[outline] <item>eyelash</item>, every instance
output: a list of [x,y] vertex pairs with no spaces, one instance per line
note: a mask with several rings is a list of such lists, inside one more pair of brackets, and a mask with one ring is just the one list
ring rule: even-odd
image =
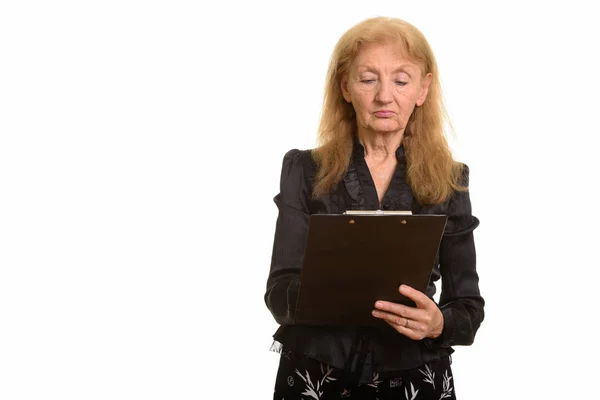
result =
[[[375,82],[374,78],[369,80],[361,80],[362,83],[366,83],[367,84]],[[408,83],[407,82],[399,81],[395,81],[396,84],[400,86],[404,86]]]

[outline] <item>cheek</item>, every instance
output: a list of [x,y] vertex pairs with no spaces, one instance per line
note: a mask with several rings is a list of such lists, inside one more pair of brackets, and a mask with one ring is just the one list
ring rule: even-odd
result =
[[399,104],[402,109],[411,109],[415,106],[418,99],[418,93],[412,92],[407,92],[409,91],[406,92],[398,93],[397,100]]
[[361,110],[365,110],[369,108],[373,102],[374,97],[371,91],[363,89],[354,93],[353,99],[353,103],[355,106],[355,108],[360,108]]

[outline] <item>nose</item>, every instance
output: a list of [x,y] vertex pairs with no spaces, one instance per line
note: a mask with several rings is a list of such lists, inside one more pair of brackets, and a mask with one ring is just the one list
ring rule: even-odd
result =
[[393,83],[386,80],[379,80],[376,95],[376,100],[380,102],[385,104],[393,102]]

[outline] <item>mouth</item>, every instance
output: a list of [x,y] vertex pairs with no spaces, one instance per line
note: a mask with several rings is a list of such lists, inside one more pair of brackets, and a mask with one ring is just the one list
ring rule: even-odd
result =
[[376,116],[382,118],[388,118],[394,115],[394,112],[393,112],[389,110],[380,110],[382,111],[377,111],[373,113]]

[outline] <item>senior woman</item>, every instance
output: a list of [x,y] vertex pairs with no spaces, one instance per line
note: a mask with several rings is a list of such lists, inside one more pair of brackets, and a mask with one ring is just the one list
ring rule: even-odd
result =
[[[456,398],[451,367],[452,345],[471,345],[484,316],[484,301],[479,292],[473,233],[479,222],[472,214],[468,190],[469,167],[453,159],[443,132],[444,115],[437,65],[429,44],[419,30],[402,20],[380,17],[366,20],[354,26],[341,37],[334,50],[328,72],[319,134],[320,146],[312,150],[291,150],[284,156],[279,194],[274,198],[279,211],[265,302],[280,327],[274,335],[273,349],[281,353],[275,388],[275,399],[449,399]],[[382,327],[305,326],[293,323],[308,226],[309,215],[321,213],[335,214],[351,210],[377,210],[410,210],[414,214],[444,214],[449,217],[426,294],[404,285],[398,291],[414,301],[416,308],[379,300],[374,304],[373,317],[387,321]],[[439,305],[434,302],[435,282],[441,278],[441,291]]]

